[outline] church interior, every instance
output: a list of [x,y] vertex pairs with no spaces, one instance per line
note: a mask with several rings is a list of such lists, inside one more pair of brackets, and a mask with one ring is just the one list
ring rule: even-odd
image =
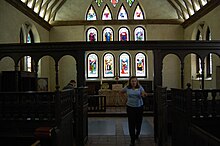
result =
[[[143,97],[143,121],[140,139],[134,143],[138,146],[220,146],[220,140],[220,58],[220,19],[220,0],[215,0],[0,0],[0,137],[0,145],[9,146],[17,145],[24,146],[128,146],[130,141],[127,120],[126,105],[127,97],[118,94],[128,83],[129,77],[136,76],[140,84],[148,94],[147,97]],[[63,89],[72,79],[77,83],[73,89]]]

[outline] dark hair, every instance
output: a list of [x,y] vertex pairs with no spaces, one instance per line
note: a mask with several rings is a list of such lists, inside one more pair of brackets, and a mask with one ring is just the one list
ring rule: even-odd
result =
[[139,82],[137,78],[136,76],[131,76],[128,81],[128,83],[127,88],[131,89],[132,88],[131,84],[131,80],[134,79],[136,79],[137,80],[137,84],[135,88],[139,88],[140,86]]
[[76,81],[74,80],[70,80],[70,83],[76,83]]

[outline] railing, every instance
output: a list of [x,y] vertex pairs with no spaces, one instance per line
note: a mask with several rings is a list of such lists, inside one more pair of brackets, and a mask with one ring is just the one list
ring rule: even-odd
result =
[[106,96],[102,95],[88,95],[88,111],[91,112],[105,112],[106,110]]
[[[15,140],[14,143],[12,139],[16,139],[18,144],[19,142],[21,145],[29,145],[36,140],[34,133],[38,134],[42,132],[42,131],[35,132],[35,130],[39,128],[44,129],[53,129],[52,131],[57,134],[50,134],[51,130],[49,130],[47,137],[49,141],[53,140],[57,142],[50,142],[55,143],[60,146],[72,145],[73,143],[72,138],[73,140],[73,131],[72,127],[73,111],[72,103],[73,95],[72,91],[42,92],[38,92],[32,91],[30,92],[0,92],[0,123],[1,121],[0,130],[0,136],[1,140],[5,140],[6,145],[16,144]],[[40,139],[42,135],[36,135]],[[20,142],[21,138],[23,140],[21,144]],[[52,138],[53,135],[57,137]],[[45,135],[43,137],[45,140]],[[48,133],[44,131],[43,132]]]
[[[214,121],[218,120],[219,122],[220,110],[220,90],[192,90],[190,88],[186,89],[173,89],[171,90],[172,96],[173,112],[172,119],[172,145],[177,145],[181,146],[190,145],[190,141],[186,140],[190,138],[190,132],[196,132],[194,131],[190,131],[190,124],[194,124],[198,126],[202,129],[215,125],[216,125],[216,129],[220,129],[218,124]],[[214,137],[213,133],[209,133],[210,137]],[[219,131],[218,134],[219,136]]]

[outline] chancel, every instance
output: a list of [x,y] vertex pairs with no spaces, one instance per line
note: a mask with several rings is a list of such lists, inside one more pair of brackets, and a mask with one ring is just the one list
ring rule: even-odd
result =
[[[220,20],[220,0],[98,0],[0,0],[0,7],[0,131],[0,145],[9,146],[17,145],[22,146],[97,146],[101,145],[112,146],[128,146],[130,142],[126,109],[127,97],[118,94],[128,83],[129,77],[136,76],[140,84],[147,93],[147,97],[141,97],[143,101],[143,122],[139,139],[135,141],[134,146],[220,146],[220,140],[220,60]],[[72,89],[62,89],[72,80],[76,80],[76,87]]]

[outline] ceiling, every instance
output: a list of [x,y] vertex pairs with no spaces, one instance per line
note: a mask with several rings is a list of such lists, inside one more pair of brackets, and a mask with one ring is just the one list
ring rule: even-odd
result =
[[[112,12],[113,15],[117,15],[119,9],[122,4],[128,9],[128,12],[132,13],[134,10],[137,4],[139,4],[143,10],[144,14],[146,20],[181,20],[182,23],[209,5],[213,4],[214,5],[219,5],[219,0],[135,0],[131,7],[128,5],[127,0],[118,0],[117,4],[114,8],[110,0],[6,0],[7,2],[11,3],[16,3],[16,5],[20,5],[27,8],[45,21],[52,25],[57,21],[84,21],[87,12],[89,8],[92,4],[97,14],[97,16],[101,16],[104,6],[107,4]],[[99,7],[95,1],[103,1]],[[129,14],[132,15],[134,14]]]

